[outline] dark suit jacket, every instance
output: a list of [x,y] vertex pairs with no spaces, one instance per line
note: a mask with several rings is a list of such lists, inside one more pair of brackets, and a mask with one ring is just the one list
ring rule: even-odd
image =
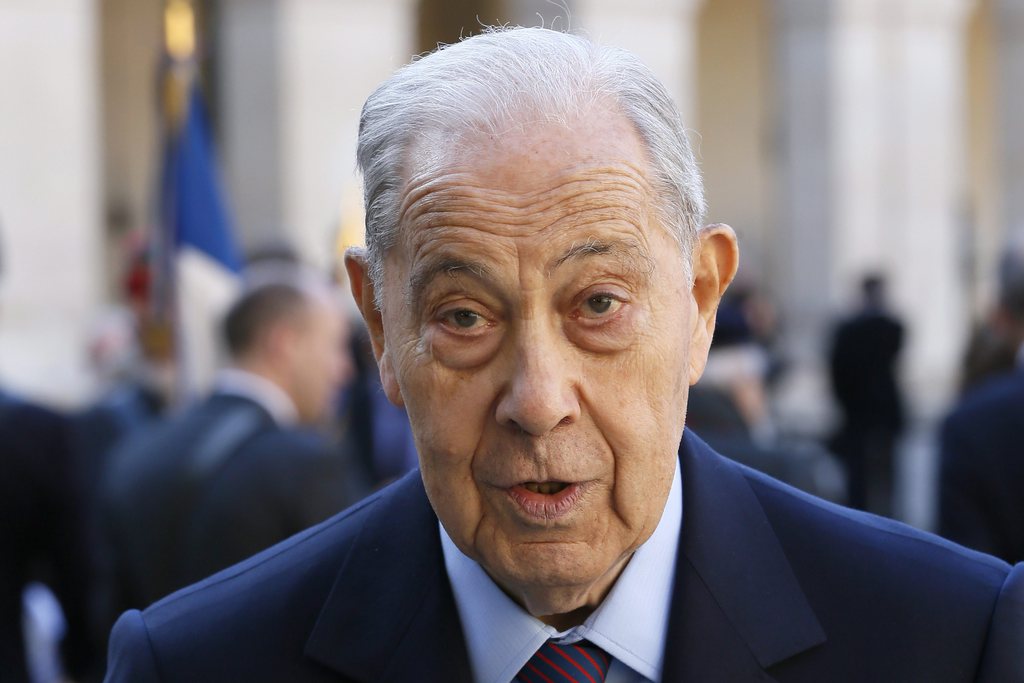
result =
[[340,511],[349,503],[341,454],[318,435],[304,430],[280,428],[262,407],[245,397],[216,393],[178,417],[128,439],[113,455],[105,488],[104,522],[115,563],[112,600],[118,608],[143,607],[167,594],[256,553]]
[[[681,449],[685,514],[667,640],[664,680],[707,683],[717,681],[967,681],[975,679],[1005,682],[1024,680],[1020,643],[1024,628],[1024,567],[1017,568],[896,523],[821,502],[719,456],[688,431]],[[470,681],[463,636],[444,566],[437,525],[417,472],[325,523],[147,609],[124,614],[113,631],[107,681]]]
[[166,407],[162,398],[155,390],[140,382],[127,382],[112,390],[73,418],[71,428],[73,447],[84,475],[86,491],[94,501],[110,456],[118,442],[135,431],[153,424],[161,415]]
[[1024,371],[1018,371],[990,381],[968,394],[944,423],[941,439],[940,514],[940,533],[960,543],[1000,557],[1010,562],[1024,561]]
[[27,583],[34,580],[45,582],[59,598],[68,623],[68,631],[63,646],[64,664],[74,676],[85,676],[96,659],[96,650],[90,638],[89,601],[92,574],[81,502],[80,485],[71,455],[68,419],[49,410],[0,393],[0,682],[27,681],[22,630],[22,593]]

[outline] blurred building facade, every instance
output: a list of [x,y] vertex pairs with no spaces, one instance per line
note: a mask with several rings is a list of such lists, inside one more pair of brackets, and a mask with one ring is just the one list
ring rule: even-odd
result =
[[[337,229],[354,236],[361,230],[361,198],[353,161],[359,108],[374,87],[413,55],[491,22],[567,26],[634,51],[658,73],[678,101],[704,169],[711,221],[729,222],[740,233],[744,277],[755,280],[777,301],[791,370],[781,388],[781,407],[789,421],[812,429],[828,416],[822,359],[828,322],[866,270],[887,273],[894,306],[907,319],[909,334],[903,371],[915,408],[934,415],[949,399],[970,318],[987,302],[1000,247],[1024,234],[1024,41],[1024,0],[572,0],[563,10],[544,0],[205,0],[198,3],[204,83],[212,107],[224,177],[244,244],[286,240],[311,262],[324,265],[334,256]],[[122,235],[149,226],[159,158],[156,76],[160,55],[163,0],[0,0],[0,227],[3,243],[3,273],[0,282],[0,381],[56,402],[75,403],[91,391],[83,357],[88,323],[116,294]]]

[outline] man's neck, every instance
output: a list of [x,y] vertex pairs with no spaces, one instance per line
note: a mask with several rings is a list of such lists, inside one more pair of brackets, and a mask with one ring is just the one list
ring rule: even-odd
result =
[[248,365],[237,364],[221,371],[215,381],[215,389],[220,392],[243,396],[261,405],[279,425],[291,425],[299,422],[299,415],[294,401],[287,391],[270,375],[262,373]]

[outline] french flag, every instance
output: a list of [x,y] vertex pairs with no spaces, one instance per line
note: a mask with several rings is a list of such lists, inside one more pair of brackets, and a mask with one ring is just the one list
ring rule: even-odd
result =
[[155,251],[159,260],[156,271],[165,274],[162,299],[172,323],[179,375],[178,396],[185,399],[208,388],[220,360],[219,322],[240,288],[242,260],[219,179],[208,119],[201,91],[193,78],[178,91],[178,116],[170,116],[164,149],[159,198],[159,243]]

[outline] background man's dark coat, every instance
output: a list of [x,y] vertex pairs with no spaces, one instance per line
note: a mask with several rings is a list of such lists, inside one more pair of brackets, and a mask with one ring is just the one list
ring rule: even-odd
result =
[[90,595],[92,571],[78,469],[72,458],[68,420],[52,411],[0,393],[0,681],[28,681],[22,629],[22,592],[29,581],[38,580],[48,584],[60,601],[69,626],[63,647],[64,663],[70,674],[80,676],[87,673],[97,655],[90,637]]
[[179,588],[241,560],[330,516],[352,501],[347,494],[342,456],[316,433],[278,426],[266,410],[248,398],[216,393],[173,420],[129,440],[113,457],[106,489],[105,523],[116,562],[112,600],[117,608],[142,607]]
[[940,533],[962,544],[998,556],[1009,562],[1024,562],[1024,371],[1018,371],[990,381],[968,394],[945,422],[941,437],[940,515]]

